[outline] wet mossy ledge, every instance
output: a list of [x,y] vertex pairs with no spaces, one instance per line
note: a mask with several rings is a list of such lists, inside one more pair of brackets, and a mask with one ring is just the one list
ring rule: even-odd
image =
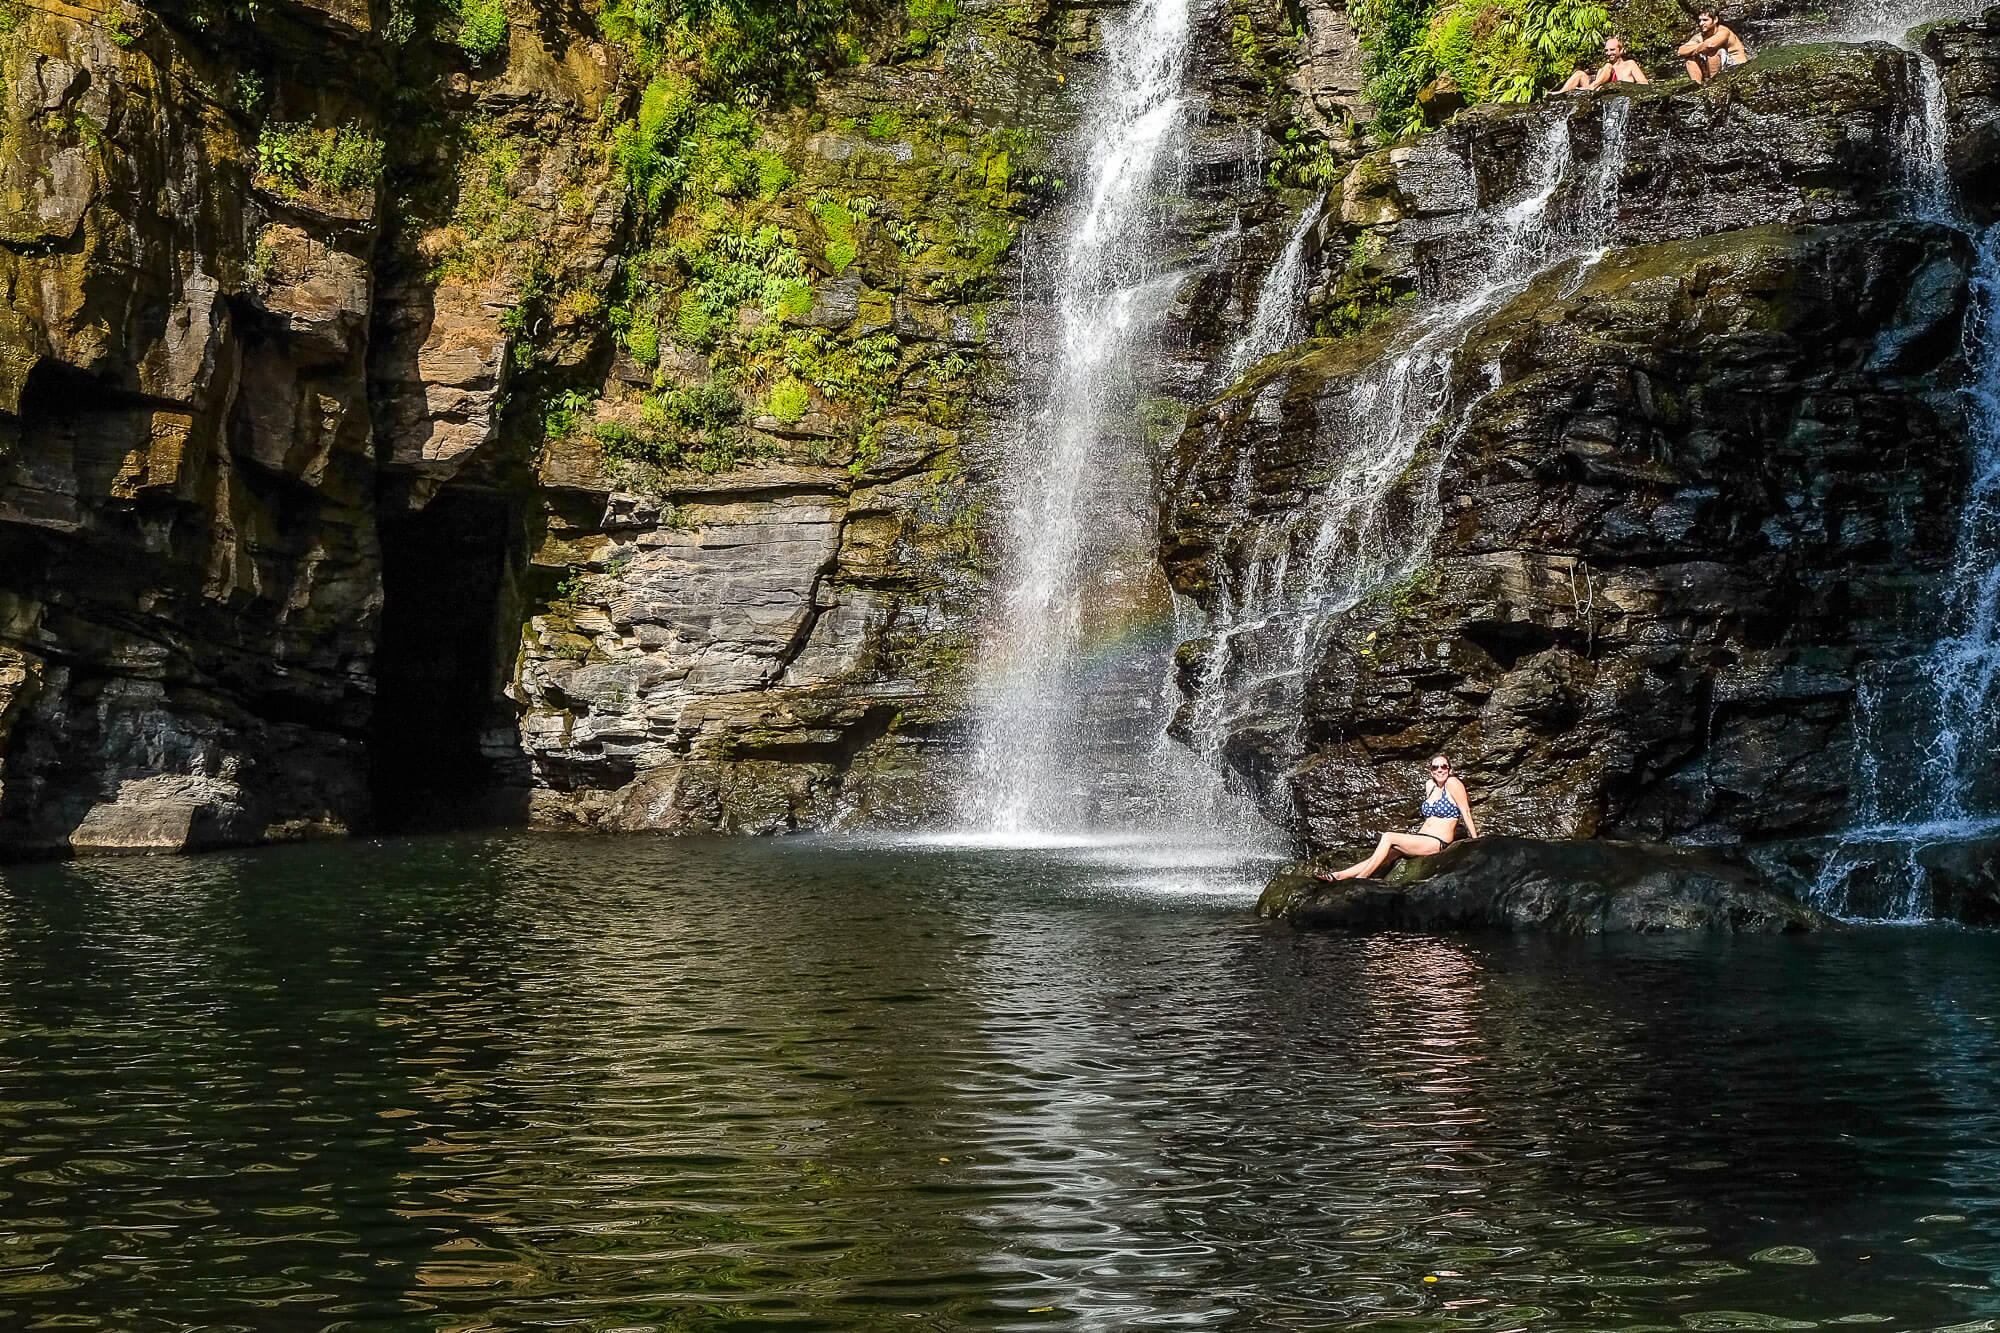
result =
[[1433,856],[1400,860],[1382,880],[1323,881],[1315,876],[1341,863],[1332,857],[1289,864],[1276,873],[1260,899],[1259,913],[1305,929],[1432,932],[1497,931],[1581,935],[1684,932],[1794,934],[1836,927],[1836,921],[1776,889],[1758,869],[1727,853],[1711,849],[1606,840],[1546,840],[1498,835],[1459,841]]

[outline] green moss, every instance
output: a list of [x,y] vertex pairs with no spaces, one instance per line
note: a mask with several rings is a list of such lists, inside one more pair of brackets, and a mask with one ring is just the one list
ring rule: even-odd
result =
[[1379,268],[1376,263],[1380,241],[1373,233],[1364,231],[1353,237],[1343,269],[1333,288],[1329,310],[1320,322],[1319,332],[1329,336],[1347,336],[1363,331],[1399,305],[1414,297],[1414,290],[1406,278],[1400,278]]
[[921,52],[929,48],[957,19],[959,12],[956,0],[907,0],[905,12],[909,28],[904,41],[912,51]]
[[1434,599],[1442,587],[1442,576],[1435,566],[1427,565],[1407,575],[1387,592],[1387,603],[1398,618],[1406,617],[1420,605]]
[[795,174],[782,156],[771,152],[759,152],[754,155],[757,174],[757,191],[759,199],[770,200],[775,198],[796,180]]
[[784,323],[799,323],[809,314],[814,304],[812,290],[809,284],[802,279],[794,279],[786,282],[778,288],[766,305],[766,310],[774,319]]
[[797,423],[804,416],[809,406],[810,396],[806,385],[794,379],[786,379],[770,392],[768,403],[769,414],[787,424]]
[[830,269],[837,274],[853,263],[857,253],[857,245],[854,214],[846,204],[831,198],[821,198],[814,203],[812,211],[820,224],[824,238],[824,258]]
[[1188,406],[1177,399],[1165,398],[1146,399],[1139,406],[1139,417],[1142,429],[1147,442],[1158,445],[1177,438],[1185,426],[1188,414]]

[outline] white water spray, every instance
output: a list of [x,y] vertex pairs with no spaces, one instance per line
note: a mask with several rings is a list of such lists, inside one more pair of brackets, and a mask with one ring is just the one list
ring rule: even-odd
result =
[[1233,383],[1249,366],[1294,344],[1303,335],[1303,308],[1307,275],[1306,254],[1312,231],[1324,213],[1324,195],[1305,210],[1261,288],[1250,325],[1232,349],[1224,369],[1224,383]]
[[1057,326],[1049,380],[1009,475],[1014,487],[1001,600],[987,638],[974,778],[963,814],[967,823],[1007,834],[1087,826],[1096,820],[1080,794],[1092,786],[1094,757],[1081,724],[1090,642],[1116,637],[1120,623],[1142,622],[1154,572],[1150,544],[1140,557],[1130,514],[1150,510],[1150,479],[1140,458],[1114,438],[1128,417],[1132,362],[1156,327],[1174,283],[1157,272],[1156,224],[1149,199],[1180,138],[1190,31],[1188,0],[1142,0],[1104,35],[1107,65],[1086,120],[1089,172],[1055,283]]

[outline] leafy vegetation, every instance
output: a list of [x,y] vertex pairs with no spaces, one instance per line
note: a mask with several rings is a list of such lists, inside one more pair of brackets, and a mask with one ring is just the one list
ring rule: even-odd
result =
[[367,133],[357,122],[351,121],[337,127],[323,128],[296,122],[265,122],[257,146],[258,174],[288,198],[310,189],[337,196],[374,188],[382,177],[383,141]]
[[1379,130],[1393,137],[1413,127],[1417,120],[1417,93],[1433,80],[1446,75],[1468,103],[1529,100],[1568,75],[1575,57],[1593,58],[1610,29],[1610,13],[1599,0],[1359,0],[1351,9],[1368,53],[1368,96],[1377,109]]
[[906,11],[909,27],[905,40],[911,51],[921,52],[929,48],[958,17],[958,6],[955,0],[907,0]]
[[607,34],[632,46],[643,62],[695,69],[704,87],[719,100],[742,101],[755,105],[792,98],[808,87],[815,72],[842,59],[841,34],[849,16],[847,0],[802,0],[778,6],[763,0],[617,0],[604,14]]
[[476,64],[490,59],[503,49],[507,42],[509,26],[504,0],[452,0],[458,21],[454,41]]
[[511,183],[522,164],[521,148],[487,121],[474,121],[458,126],[458,168],[454,201],[446,224],[430,241],[431,280],[471,284],[487,280],[535,229],[534,214]]

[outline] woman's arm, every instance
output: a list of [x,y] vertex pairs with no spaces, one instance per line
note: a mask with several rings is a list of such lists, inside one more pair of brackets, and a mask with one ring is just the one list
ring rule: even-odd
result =
[[1455,776],[1448,779],[1449,794],[1460,811],[1468,832],[1468,836],[1475,839],[1480,836],[1473,819],[1469,797],[1461,780]]

